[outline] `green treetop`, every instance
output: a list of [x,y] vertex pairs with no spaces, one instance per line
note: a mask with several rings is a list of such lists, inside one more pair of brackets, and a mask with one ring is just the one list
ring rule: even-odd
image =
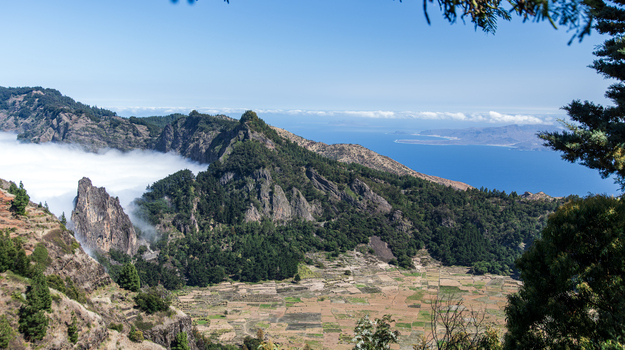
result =
[[130,263],[125,263],[123,266],[118,278],[117,282],[121,288],[129,290],[135,292],[139,291],[140,287],[141,287],[140,282],[140,278],[136,269],[134,265]]
[[13,190],[15,197],[11,203],[11,210],[15,212],[18,215],[26,215],[25,209],[29,202],[30,198],[27,193],[23,186],[23,184],[20,180],[20,185],[18,189]]
[[601,349],[611,340],[625,339],[625,279],[625,203],[621,200],[599,196],[569,202],[549,217],[549,221],[541,239],[536,240],[532,246],[517,263],[524,283],[519,292],[509,296],[506,311],[508,333],[505,342],[505,349]]
[[623,82],[625,78],[625,3],[621,0],[616,2],[599,1],[593,2],[592,13],[597,20],[595,27],[599,33],[612,35],[594,53],[599,59],[595,60],[591,67],[607,78],[617,79],[615,83],[608,88],[605,96],[613,101],[615,105],[606,107],[589,102],[574,101],[564,108],[574,123],[563,122],[569,131],[559,132],[544,132],[539,135],[545,140],[545,144],[553,149],[564,153],[562,157],[566,160],[573,162],[578,161],[589,168],[597,169],[604,178],[616,174],[616,180],[625,190],[625,86]]

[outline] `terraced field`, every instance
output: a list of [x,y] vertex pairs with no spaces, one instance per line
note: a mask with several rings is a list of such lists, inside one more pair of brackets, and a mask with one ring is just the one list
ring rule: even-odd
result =
[[506,295],[516,291],[521,283],[508,277],[486,275],[471,276],[465,267],[442,267],[422,251],[415,261],[416,269],[409,271],[396,269],[367,254],[352,252],[333,261],[328,261],[321,255],[315,255],[316,266],[300,266],[301,282],[288,281],[253,284],[237,283],[225,283],[202,289],[186,289],[177,295],[176,307],[184,311],[192,317],[199,330],[219,342],[240,344],[246,335],[255,336],[258,328],[263,329],[267,337],[284,348],[301,348],[307,343],[314,349],[349,349],[354,345],[350,343],[357,320],[367,314],[372,318],[380,318],[386,314],[391,314],[396,322],[393,327],[401,332],[400,343],[393,348],[410,349],[420,335],[428,335],[430,328],[431,302],[440,293],[453,293],[462,298],[464,307],[484,311],[486,323],[503,330]]

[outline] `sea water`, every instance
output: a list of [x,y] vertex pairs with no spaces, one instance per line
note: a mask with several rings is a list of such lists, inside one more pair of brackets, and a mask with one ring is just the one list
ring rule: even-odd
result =
[[572,194],[583,196],[593,193],[599,194],[620,195],[619,188],[611,178],[602,179],[596,170],[562,160],[560,153],[548,150],[542,151],[522,151],[507,147],[489,146],[445,146],[396,143],[397,139],[417,139],[409,134],[398,134],[390,128],[380,128],[310,124],[291,122],[282,124],[290,131],[305,138],[330,144],[337,143],[346,143],[359,144],[378,153],[389,157],[419,172],[465,183],[477,188],[482,187],[521,194],[527,191],[534,193],[541,191],[552,196],[567,196]]

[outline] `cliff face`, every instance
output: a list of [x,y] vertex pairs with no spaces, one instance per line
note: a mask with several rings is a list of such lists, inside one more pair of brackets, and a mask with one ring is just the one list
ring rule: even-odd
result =
[[75,207],[70,216],[75,226],[75,230],[82,243],[91,249],[107,252],[112,248],[133,256],[138,248],[135,229],[119,203],[119,199],[110,197],[105,188],[94,187],[89,178],[83,178],[79,181]]
[[[170,348],[172,341],[178,333],[184,331],[189,334],[189,345],[191,349],[198,350],[192,330],[193,328],[191,318],[182,312],[174,309],[166,315],[149,315],[134,309],[134,293],[119,289],[113,282],[102,266],[89,256],[85,252],[70,232],[52,214],[32,203],[27,206],[25,216],[15,217],[9,210],[10,202],[14,197],[3,189],[8,186],[8,182],[0,179],[0,232],[6,232],[21,242],[27,256],[31,256],[36,246],[43,245],[46,249],[48,258],[44,272],[46,276],[57,275],[64,281],[69,278],[82,296],[80,302],[72,299],[56,289],[50,288],[53,301],[50,312],[45,313],[49,321],[45,337],[41,340],[28,342],[18,330],[18,318],[17,311],[23,303],[13,295],[23,295],[28,286],[28,281],[10,272],[0,273],[0,314],[6,315],[8,321],[15,332],[15,336],[9,343],[8,349],[34,349],[51,350],[90,349],[136,349],[162,350]],[[152,341],[136,343],[129,340],[128,335],[132,325],[136,325],[139,315],[143,316],[144,324],[150,327],[144,331],[145,338]],[[76,344],[70,343],[68,339],[68,327],[76,316],[78,337]],[[112,323],[121,324],[123,329],[119,332],[107,328]]]

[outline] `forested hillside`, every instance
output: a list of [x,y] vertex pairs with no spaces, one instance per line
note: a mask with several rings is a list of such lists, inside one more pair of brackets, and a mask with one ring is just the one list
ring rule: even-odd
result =
[[332,257],[366,243],[375,235],[388,244],[394,256],[389,262],[405,267],[412,266],[411,258],[423,246],[444,263],[473,266],[475,273],[510,273],[514,262],[525,246],[538,237],[548,214],[561,204],[563,200],[528,200],[515,195],[487,189],[460,191],[410,176],[400,176],[378,171],[356,164],[345,164],[322,157],[281,137],[252,112],[248,110],[231,133],[233,140],[223,140],[229,149],[220,160],[213,162],[206,171],[194,176],[189,170],[183,170],[153,184],[138,202],[143,214],[150,222],[168,233],[169,238],[156,243],[160,250],[159,265],[172,265],[184,273],[188,284],[202,286],[229,278],[245,281],[286,278],[294,275],[306,252],[325,251]]

